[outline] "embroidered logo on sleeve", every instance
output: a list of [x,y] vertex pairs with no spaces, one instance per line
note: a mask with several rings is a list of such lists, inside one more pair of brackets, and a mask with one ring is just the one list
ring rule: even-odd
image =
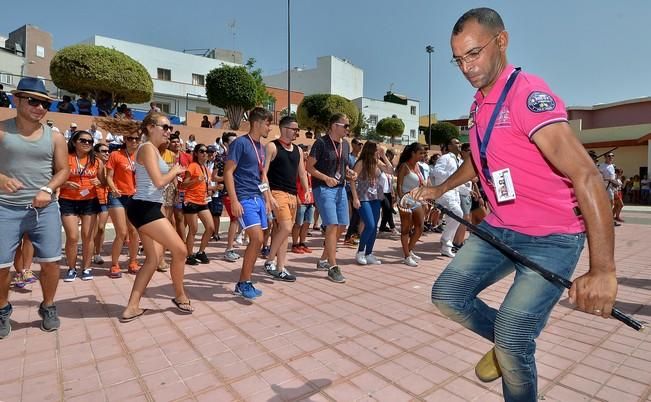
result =
[[527,99],[527,105],[528,109],[535,113],[539,113],[554,110],[556,106],[556,103],[552,96],[546,93],[538,91],[533,91]]

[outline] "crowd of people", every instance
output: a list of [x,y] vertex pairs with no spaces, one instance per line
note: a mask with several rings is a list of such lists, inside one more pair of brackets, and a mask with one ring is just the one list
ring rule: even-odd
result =
[[[93,264],[103,264],[102,245],[108,215],[115,228],[109,276],[117,279],[124,273],[120,263],[123,245],[128,245],[127,273],[136,274],[130,297],[119,319],[125,323],[146,313],[139,303],[155,271],[167,271],[166,250],[171,256],[169,267],[174,293],[171,301],[180,313],[191,314],[194,308],[184,286],[184,266],[210,263],[206,250],[210,241],[219,239],[218,229],[223,209],[230,218],[224,260],[242,263],[233,293],[252,300],[264,294],[251,280],[259,256],[264,255],[264,271],[276,280],[291,282],[301,279],[289,270],[288,251],[303,255],[313,251],[304,244],[311,224],[320,220],[324,236],[323,251],[314,264],[335,284],[347,281],[335,251],[347,227],[346,244],[356,246],[355,262],[360,265],[379,265],[389,254],[374,247],[378,233],[394,232],[394,201],[409,193],[415,201],[409,208],[399,207],[401,262],[413,268],[422,261],[414,249],[425,228],[441,232],[440,254],[451,259],[432,287],[432,301],[442,313],[495,344],[475,367],[478,378],[489,382],[503,376],[503,397],[508,401],[537,400],[535,342],[564,290],[510,258],[477,237],[468,235],[455,219],[444,223],[436,205],[474,222],[491,235],[562,277],[571,278],[586,240],[590,246],[590,269],[574,280],[569,297],[581,311],[608,318],[618,289],[615,275],[613,218],[619,217],[614,195],[625,181],[618,178],[610,153],[598,170],[571,131],[563,103],[541,79],[506,63],[508,36],[500,16],[493,9],[481,8],[468,11],[455,23],[451,38],[453,61],[476,90],[469,126],[474,140],[467,145],[452,137],[432,156],[418,142],[406,146],[398,156],[374,141],[349,140],[351,125],[346,114],[335,113],[329,119],[326,132],[308,148],[294,144],[300,126],[292,116],[279,121],[280,137],[263,145],[271,130],[272,113],[259,106],[248,112],[249,132],[243,136],[227,132],[213,144],[193,143],[189,153],[184,152],[167,116],[154,109],[140,123],[129,119],[97,118],[99,128],[123,135],[123,145],[113,150],[105,140],[95,141],[94,130],[72,130],[64,136],[41,122],[52,102],[41,79],[23,78],[15,91],[17,118],[4,121],[0,131],[0,151],[12,158],[0,158],[0,219],[5,233],[0,238],[0,339],[10,335],[9,268],[14,265],[23,285],[35,277],[29,269],[32,260],[41,264],[40,279],[44,299],[38,310],[44,331],[55,331],[60,325],[54,299],[58,284],[62,225],[66,234],[65,255],[68,268],[63,281],[93,280]],[[495,309],[477,297],[482,290],[514,272],[513,283],[503,303]],[[239,230],[249,239],[241,258],[233,248]],[[142,266],[137,261],[139,244],[146,255]],[[79,227],[81,232],[81,265],[78,261]],[[196,239],[200,220],[204,229],[200,241]],[[498,113],[504,105],[510,113]]]

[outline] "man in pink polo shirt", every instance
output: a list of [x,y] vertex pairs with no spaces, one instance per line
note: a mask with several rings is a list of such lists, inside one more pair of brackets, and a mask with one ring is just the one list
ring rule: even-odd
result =
[[[563,103],[542,80],[508,64],[506,54],[509,37],[499,13],[487,8],[469,10],[455,24],[451,37],[452,63],[458,66],[470,84],[478,90],[471,108],[469,121],[472,158],[465,161],[457,171],[440,185],[421,192],[422,197],[433,198],[478,176],[487,195],[491,213],[479,226],[522,254],[562,277],[571,278],[584,245],[587,230],[590,253],[590,271],[576,279],[569,295],[580,310],[604,317],[610,316],[617,290],[614,257],[613,219],[600,174],[570,128]],[[537,397],[537,375],[534,355],[537,339],[564,290],[527,268],[516,263],[476,236],[472,235],[433,285],[432,302],[447,316],[495,344],[476,366],[476,374],[483,381],[491,381],[503,375],[503,393],[506,401],[535,401]],[[477,297],[481,291],[515,271],[514,281],[499,309],[490,307]]]

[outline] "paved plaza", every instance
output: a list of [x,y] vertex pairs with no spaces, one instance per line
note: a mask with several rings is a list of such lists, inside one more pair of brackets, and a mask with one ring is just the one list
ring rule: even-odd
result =
[[[108,264],[95,270],[95,280],[86,282],[60,283],[56,300],[63,326],[57,333],[41,332],[37,308],[42,296],[38,285],[11,292],[13,333],[1,343],[0,401],[289,401],[294,400],[317,401],[496,401],[502,400],[500,380],[485,385],[476,379],[473,366],[492,345],[438,314],[429,297],[431,285],[449,260],[437,254],[439,234],[426,233],[416,250],[424,259],[416,269],[399,264],[400,245],[397,237],[379,239],[376,249],[383,266],[356,266],[353,248],[339,247],[338,257],[347,281],[343,286],[326,280],[326,273],[314,269],[323,238],[315,231],[308,244],[316,253],[303,255],[289,254],[289,268],[299,276],[296,283],[276,282],[262,272],[262,260],[258,260],[254,280],[265,294],[253,302],[231,295],[241,265],[220,260],[225,243],[211,243],[208,253],[212,263],[186,268],[187,289],[197,311],[191,316],[178,315],[171,302],[172,290],[169,273],[156,273],[142,305],[149,312],[132,323],[121,324],[117,318],[125,306],[134,277],[126,274],[116,281],[107,277]],[[565,293],[537,344],[540,399],[548,401],[651,401],[651,335],[638,333],[615,320],[606,320],[572,310]],[[616,230],[616,252],[619,282],[619,308],[641,320],[651,322],[651,211],[631,208],[622,215],[628,221]],[[481,296],[493,306],[502,300],[512,278],[508,278],[485,291]],[[584,252],[576,273],[586,272],[588,252]]]

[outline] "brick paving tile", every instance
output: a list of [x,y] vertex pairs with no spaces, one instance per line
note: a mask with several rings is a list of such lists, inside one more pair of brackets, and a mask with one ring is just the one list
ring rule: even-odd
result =
[[[14,307],[12,335],[0,342],[3,373],[0,377],[0,401],[165,401],[266,401],[413,400],[436,401],[501,401],[501,381],[483,384],[474,377],[474,364],[492,345],[442,316],[429,300],[431,285],[449,260],[437,255],[439,235],[427,233],[415,251],[424,258],[419,267],[406,269],[399,261],[398,238],[379,238],[375,252],[384,262],[381,266],[363,267],[354,264],[354,248],[338,247],[338,255],[347,284],[333,284],[313,268],[323,239],[319,234],[307,240],[316,255],[289,255],[289,265],[299,278],[296,283],[275,282],[262,272],[260,259],[252,279],[265,294],[252,302],[231,295],[241,264],[221,261],[224,243],[212,243],[207,250],[211,264],[186,268],[186,289],[197,311],[191,316],[178,315],[170,301],[173,294],[169,273],[155,273],[141,306],[151,310],[139,319],[125,325],[117,320],[127,301],[134,278],[131,274],[114,281],[105,276],[106,267],[97,269],[93,282],[60,283],[56,300],[63,327],[56,333],[43,333],[38,327],[40,320],[36,311],[41,299],[41,287],[32,285],[30,291],[9,293]],[[614,320],[605,320],[573,310],[565,292],[537,343],[539,393],[549,401],[597,400],[623,402],[633,400],[651,401],[651,336],[635,332]],[[651,279],[648,268],[651,252],[646,240],[651,236],[651,226],[626,224],[616,230],[620,309],[642,320],[651,321]],[[498,306],[513,280],[511,275],[482,293],[482,297],[490,306]],[[587,249],[581,257],[575,277],[588,269]]]

